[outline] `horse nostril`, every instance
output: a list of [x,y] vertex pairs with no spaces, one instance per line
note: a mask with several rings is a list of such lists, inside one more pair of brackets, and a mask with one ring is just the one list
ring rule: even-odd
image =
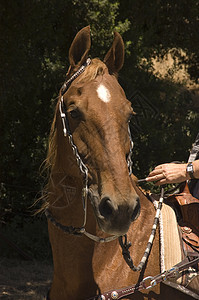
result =
[[104,197],[101,202],[99,206],[99,210],[101,215],[106,218],[109,218],[112,214],[114,209],[112,205],[111,201],[108,197]]
[[131,221],[135,221],[139,216],[140,212],[140,203],[139,198],[138,196],[137,202],[132,215],[131,217]]

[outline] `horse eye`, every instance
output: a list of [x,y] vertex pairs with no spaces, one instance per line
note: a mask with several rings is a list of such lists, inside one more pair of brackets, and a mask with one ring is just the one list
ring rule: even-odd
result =
[[70,112],[70,116],[75,119],[76,118],[80,117],[80,115],[81,115],[79,110],[77,108],[71,111]]

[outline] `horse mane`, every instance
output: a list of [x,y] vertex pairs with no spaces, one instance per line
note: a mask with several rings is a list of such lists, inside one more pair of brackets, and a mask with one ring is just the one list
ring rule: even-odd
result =
[[[47,183],[43,190],[43,194],[39,200],[35,202],[37,202],[42,199],[43,203],[42,208],[38,211],[40,212],[44,210],[48,205],[49,191],[48,193],[49,188],[50,180],[53,185],[53,179],[51,175],[57,159],[57,152],[59,140],[58,139],[57,117],[59,112],[59,108],[60,94],[58,97],[58,101],[56,106],[53,120],[50,131],[48,143],[48,149],[47,156],[42,165],[42,173],[46,173],[47,179],[46,177]],[[85,70],[76,80],[77,83],[82,83],[89,82],[93,80],[98,76],[104,74],[107,67],[100,59],[96,58],[94,58],[91,63]]]

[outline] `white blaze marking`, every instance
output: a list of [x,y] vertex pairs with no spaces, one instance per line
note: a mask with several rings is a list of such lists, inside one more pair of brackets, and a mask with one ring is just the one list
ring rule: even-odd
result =
[[111,97],[109,90],[102,84],[101,83],[97,89],[98,96],[103,102],[108,103],[110,101]]

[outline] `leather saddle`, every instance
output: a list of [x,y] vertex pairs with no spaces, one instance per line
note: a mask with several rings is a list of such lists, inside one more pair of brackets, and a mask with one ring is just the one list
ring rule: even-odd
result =
[[[165,202],[168,205],[172,206],[176,214],[178,225],[179,233],[181,238],[182,244],[182,255],[190,260],[191,260],[199,256],[199,200],[191,195],[187,182],[186,181],[181,189],[181,191],[179,194],[175,194],[168,196]],[[189,272],[186,272],[183,276],[183,280],[182,285],[195,292],[199,294],[199,264],[194,267],[195,276],[190,276]]]
[[183,241],[195,251],[199,253],[199,201],[197,198],[193,197],[189,190],[188,184],[186,182],[185,184],[182,191],[182,192],[178,194],[174,194],[168,197],[166,201],[167,204],[172,206],[176,213],[178,224],[180,228],[182,236]]

